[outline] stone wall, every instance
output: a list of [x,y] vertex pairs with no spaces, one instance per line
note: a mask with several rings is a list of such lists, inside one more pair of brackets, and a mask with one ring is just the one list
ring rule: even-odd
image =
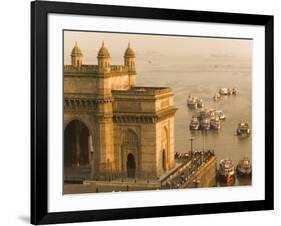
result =
[[[207,187],[212,187],[216,186],[216,185],[217,165],[215,156],[211,159],[203,166],[189,179],[187,184],[185,184],[185,187],[187,188],[202,187],[200,188]],[[193,183],[197,181],[198,183]]]

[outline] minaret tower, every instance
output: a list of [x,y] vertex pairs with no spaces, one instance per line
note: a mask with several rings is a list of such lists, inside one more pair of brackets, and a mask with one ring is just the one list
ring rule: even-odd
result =
[[110,56],[109,52],[105,46],[104,45],[104,40],[102,43],[102,46],[99,51],[98,54],[97,59],[98,57],[98,64],[99,72],[102,73],[109,73],[110,71]]
[[128,69],[128,73],[130,77],[129,76],[130,82],[130,86],[134,86],[135,85],[136,77],[135,58],[136,59],[134,50],[130,47],[130,41],[124,55],[124,64]]
[[96,98],[96,102],[97,108],[95,118],[96,116],[96,146],[98,161],[94,170],[96,172],[94,176],[96,180],[97,179],[107,180],[112,178],[116,171],[115,162],[113,143],[113,109],[112,111],[113,100],[111,92],[111,84],[110,61],[110,56],[109,52],[105,46],[103,42],[97,56],[98,62],[98,69],[97,82],[98,94]]
[[124,65],[128,67],[129,72],[135,72],[135,53],[133,49],[131,48],[130,43],[129,41],[128,46],[125,52],[124,57]]
[[75,44],[75,45],[72,50],[71,55],[71,62],[72,66],[76,67],[80,67],[82,64],[83,59],[83,55],[81,50],[78,46],[76,41]]

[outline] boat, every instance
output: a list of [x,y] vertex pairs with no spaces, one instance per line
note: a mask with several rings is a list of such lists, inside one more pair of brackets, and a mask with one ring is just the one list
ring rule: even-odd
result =
[[238,162],[237,168],[236,166],[236,171],[238,176],[251,176],[252,172],[252,168],[251,161],[247,158],[246,157],[242,159]]
[[214,109],[209,109],[208,111],[208,115],[207,113],[208,117],[215,117],[216,115],[215,114],[216,110]]
[[232,95],[233,93],[233,89],[229,88],[227,88],[227,95]]
[[189,128],[192,130],[198,130],[200,125],[200,123],[197,117],[198,116],[193,116],[190,123]]
[[218,93],[214,95],[213,98],[214,101],[218,101],[221,100],[221,95]]
[[226,117],[222,111],[220,110],[216,110],[215,112],[215,116],[219,118],[221,120],[225,120],[226,118]]
[[209,113],[207,109],[201,109],[199,112],[197,117],[199,120],[200,121],[204,119],[209,117]]
[[222,159],[219,164],[219,167],[218,174],[220,178],[221,179],[227,182],[230,182],[234,180],[235,172],[235,170],[233,162],[229,159]]
[[232,94],[235,95],[239,94],[238,93],[238,89],[237,88],[233,88],[232,90]]
[[221,128],[221,122],[219,118],[217,117],[212,117],[210,120],[210,128],[213,129],[217,130]]
[[238,125],[238,127],[236,131],[237,136],[241,136],[242,137],[250,135],[250,131],[248,123],[245,121],[241,121]]
[[189,95],[187,99],[187,106],[190,107],[196,108],[197,106],[197,99],[199,99],[195,96],[193,96]]
[[204,108],[205,104],[204,104],[202,99],[200,98],[201,99],[197,99],[197,108]]
[[209,118],[203,118],[200,122],[200,129],[205,130],[209,130],[210,128],[210,122]]
[[228,88],[220,88],[219,90],[219,94],[222,95],[228,95]]

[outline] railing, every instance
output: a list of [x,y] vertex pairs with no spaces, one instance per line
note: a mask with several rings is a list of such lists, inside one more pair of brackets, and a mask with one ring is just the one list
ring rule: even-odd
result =
[[127,94],[138,95],[145,95],[143,94],[150,95],[157,95],[165,93],[172,92],[172,89],[167,87],[132,87],[128,90],[112,90],[113,94],[120,94],[120,95],[124,94],[129,95]]
[[[96,73],[100,70],[99,69],[98,65],[86,65],[76,66],[78,67],[71,65],[64,65],[64,72],[67,73]],[[110,71],[113,72],[117,73],[118,72],[122,73],[123,72],[128,72],[128,67],[123,65],[111,65],[110,67]]]
[[111,71],[114,72],[128,72],[128,67],[123,65],[111,65],[110,68]]
[[98,71],[98,65],[83,65],[75,67],[76,66],[70,65],[64,65],[64,73],[97,73]]

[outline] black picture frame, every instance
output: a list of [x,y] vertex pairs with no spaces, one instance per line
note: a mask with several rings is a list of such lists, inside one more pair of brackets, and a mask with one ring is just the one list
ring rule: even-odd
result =
[[[44,224],[78,222],[124,219],[175,216],[186,215],[249,211],[270,210],[274,209],[274,187],[273,156],[274,115],[273,111],[274,105],[273,56],[273,16],[265,15],[256,15],[232,13],[212,12],[150,8],[104,5],[52,2],[36,1],[31,3],[31,224]],[[132,208],[65,212],[58,212],[52,213],[48,212],[48,166],[47,162],[48,152],[48,59],[48,13],[84,15],[107,16],[129,18],[142,18],[168,20],[210,22],[215,23],[253,25],[261,25],[265,27],[265,129],[265,200],[198,204]]]

